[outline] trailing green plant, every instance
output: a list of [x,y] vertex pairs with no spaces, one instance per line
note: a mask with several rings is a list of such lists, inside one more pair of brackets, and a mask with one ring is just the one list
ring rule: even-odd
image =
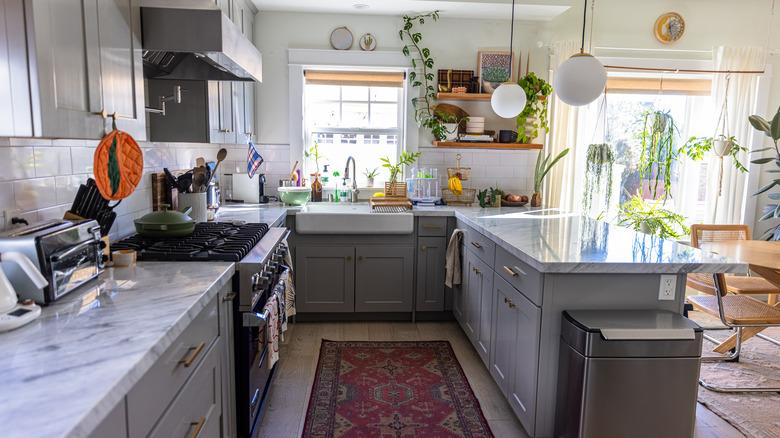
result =
[[[780,147],[778,143],[780,140],[780,107],[770,122],[758,115],[750,115],[749,120],[750,124],[757,130],[763,132],[766,136],[772,140],[773,147],[767,147],[752,151],[751,153],[762,153],[767,151],[771,151],[771,156],[754,159],[751,163],[759,165],[763,165],[772,163],[776,166],[766,172],[777,176],[780,171]],[[758,221],[766,221],[780,218],[780,202],[776,203],[778,204],[768,204],[764,206],[763,213]],[[762,239],[769,240],[780,240],[780,225],[776,224],[767,229],[762,236]],[[780,186],[780,178],[774,178],[770,182],[759,189],[753,196],[757,196],[768,192],[776,186]],[[774,192],[767,195],[770,200],[775,201],[780,201],[780,197],[780,192]]]
[[586,162],[585,184],[583,196],[583,203],[584,211],[587,212],[591,209],[594,194],[600,194],[603,190],[605,193],[605,201],[604,205],[608,209],[612,194],[613,176],[613,165],[615,161],[615,154],[610,144],[603,143],[601,144],[592,144],[588,146]]
[[732,157],[735,168],[741,172],[748,172],[747,168],[739,161],[739,153],[749,149],[740,145],[734,136],[720,135],[716,137],[691,137],[683,146],[680,150],[680,153],[684,153],[690,158],[695,161],[701,161],[705,156],[705,154],[713,150],[713,145],[715,141],[730,141],[732,146],[726,155]]
[[419,126],[430,129],[433,135],[438,141],[446,138],[446,131],[441,120],[437,117],[435,112],[436,88],[432,85],[434,78],[432,71],[434,64],[430,49],[421,45],[423,38],[422,33],[415,29],[415,25],[423,25],[427,18],[436,21],[439,17],[439,10],[411,16],[403,15],[403,26],[399,33],[399,37],[404,45],[401,52],[410,59],[413,69],[408,75],[411,86],[419,90],[419,95],[412,98],[415,120]]
[[640,193],[642,193],[645,179],[650,180],[650,193],[654,199],[658,197],[658,184],[663,180],[663,194],[661,199],[665,202],[671,191],[672,168],[678,154],[673,148],[678,130],[670,113],[665,111],[649,111],[644,113],[644,125],[641,134],[641,151],[639,164],[640,182]]
[[679,238],[687,235],[691,232],[689,228],[685,223],[685,217],[668,209],[663,208],[663,200],[654,200],[650,202],[645,201],[641,195],[635,195],[621,206],[618,218],[618,223],[623,226],[626,226],[635,230],[658,236],[662,238]]
[[402,151],[397,163],[393,165],[388,156],[380,158],[383,167],[388,169],[389,173],[389,182],[397,182],[398,176],[403,174],[403,168],[404,166],[413,164],[421,154],[420,152],[409,153],[405,151]]
[[569,153],[570,149],[566,148],[553,158],[552,155],[546,155],[543,150],[539,152],[535,166],[534,181],[534,193],[540,193],[542,185],[544,179],[555,164],[556,164],[565,156]]
[[[530,72],[518,80],[518,84],[526,93],[527,103],[524,109],[516,118],[517,130],[517,142],[522,143],[529,143],[538,137],[540,128],[546,133],[549,132],[548,110],[548,97],[552,94],[553,90],[552,86],[543,79],[537,77],[534,72]],[[532,121],[529,132],[527,125],[530,119]]]

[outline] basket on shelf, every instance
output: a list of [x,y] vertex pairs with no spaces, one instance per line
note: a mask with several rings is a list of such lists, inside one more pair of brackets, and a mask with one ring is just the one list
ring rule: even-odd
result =
[[467,188],[463,188],[461,194],[459,195],[454,194],[451,190],[444,188],[446,189],[442,189],[442,198],[444,202],[448,205],[470,205],[475,202],[476,194],[476,189]]
[[406,182],[390,181],[392,182],[385,182],[384,193],[386,197],[400,197],[407,198],[407,186]]

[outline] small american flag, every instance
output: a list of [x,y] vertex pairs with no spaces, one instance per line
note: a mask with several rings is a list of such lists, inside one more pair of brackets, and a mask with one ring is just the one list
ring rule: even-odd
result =
[[253,142],[249,141],[248,145],[247,162],[247,173],[251,179],[262,164],[264,160],[260,154],[257,150]]

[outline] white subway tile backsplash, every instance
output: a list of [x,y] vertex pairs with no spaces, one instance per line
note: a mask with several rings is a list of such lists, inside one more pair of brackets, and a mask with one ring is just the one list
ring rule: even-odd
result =
[[14,194],[16,207],[20,210],[25,211],[37,210],[53,206],[57,203],[56,198],[55,177],[48,177],[44,178],[38,178],[14,181]]
[[81,183],[85,183],[89,175],[83,174],[85,175],[69,175],[57,176],[55,179],[55,199],[58,204],[62,204],[66,203],[71,204]]
[[13,187],[13,183],[9,182],[2,182],[0,185],[0,206],[4,209],[10,208],[15,205]]
[[34,147],[35,176],[40,177],[62,175],[72,174],[71,153],[70,148],[62,147]]
[[4,147],[0,149],[0,163],[4,164],[3,172],[0,172],[0,179],[5,181],[12,180],[31,178],[35,176],[35,164],[33,147]]
[[84,173],[93,173],[93,163],[95,148],[91,147],[71,147],[72,172],[77,174]]

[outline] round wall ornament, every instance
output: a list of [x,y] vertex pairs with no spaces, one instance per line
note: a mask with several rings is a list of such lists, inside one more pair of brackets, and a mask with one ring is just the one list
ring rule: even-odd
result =
[[675,12],[670,12],[660,15],[654,24],[654,33],[657,40],[665,44],[669,44],[677,41],[682,38],[685,30],[685,22],[682,16]]

